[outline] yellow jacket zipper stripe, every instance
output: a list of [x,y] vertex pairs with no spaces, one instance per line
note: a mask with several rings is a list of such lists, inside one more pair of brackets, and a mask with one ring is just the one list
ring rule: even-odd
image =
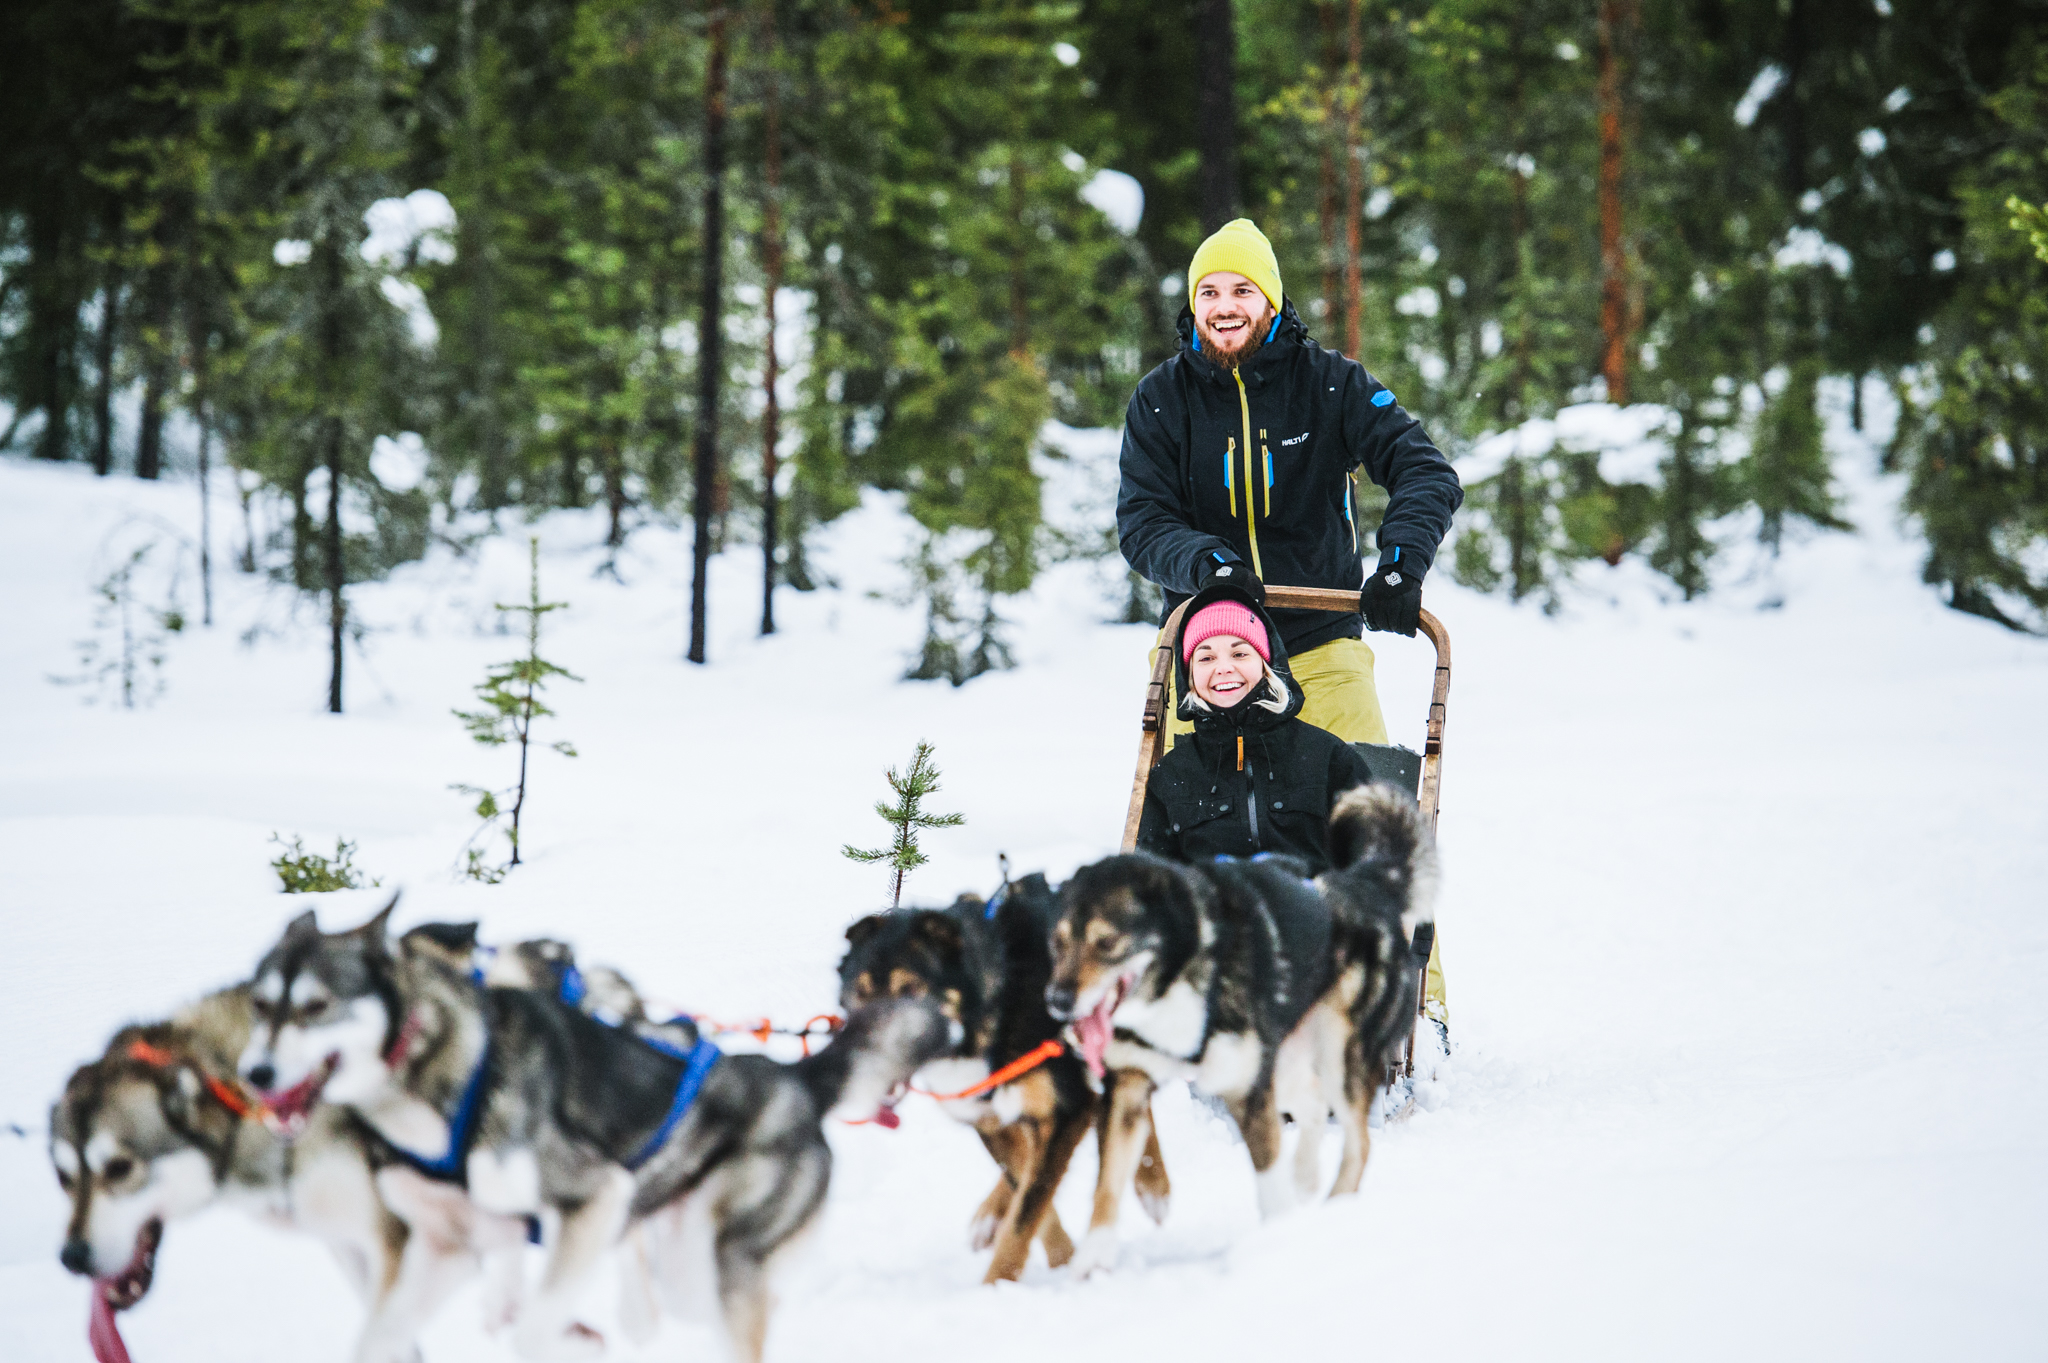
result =
[[1249,403],[1241,374],[1232,370],[1239,394],[1243,435],[1244,464],[1246,475],[1247,498],[1245,511],[1254,573],[1263,579],[1264,571],[1261,564],[1256,529],[1256,508],[1251,492],[1256,483],[1256,473],[1253,466]]

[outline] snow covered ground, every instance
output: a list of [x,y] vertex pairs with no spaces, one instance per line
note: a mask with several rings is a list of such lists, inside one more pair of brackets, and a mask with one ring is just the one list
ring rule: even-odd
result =
[[[2025,1359],[2048,1354],[2048,647],[1939,607],[1866,443],[1833,432],[1856,534],[1802,538],[1775,565],[1731,552],[1715,598],[1677,606],[1644,568],[1592,568],[1554,619],[1431,579],[1427,597],[1457,643],[1445,772],[1442,928],[1457,1050],[1429,1109],[1379,1135],[1362,1196],[1260,1226],[1243,1147],[1184,1096],[1160,1100],[1173,1215],[1156,1229],[1131,1207],[1119,1271],[1081,1283],[1036,1262],[1023,1283],[985,1289],[963,1231],[993,1172],[973,1135],[915,1104],[898,1132],[845,1127],[828,1215],[785,1287],[770,1359],[1379,1357],[1423,1359]],[[402,919],[479,917],[496,940],[547,930],[629,970],[652,995],[716,1015],[801,1018],[830,1004],[842,926],[880,901],[881,877],[837,850],[876,839],[883,770],[931,739],[965,828],[933,834],[910,895],[933,903],[996,883],[996,855],[1058,875],[1113,849],[1130,772],[1148,629],[1099,624],[1112,575],[1067,564],[1015,607],[1018,668],[960,688],[897,681],[921,622],[895,603],[905,522],[884,497],[833,527],[821,552],[837,588],[779,597],[780,635],[756,639],[758,557],[740,548],[714,565],[710,667],[683,664],[688,536],[647,527],[605,579],[596,515],[554,514],[540,524],[546,594],[574,605],[550,618],[545,653],[587,680],[557,688],[552,728],[583,756],[537,758],[525,866],[497,887],[454,878],[473,820],[449,783],[502,784],[509,757],[473,746],[449,712],[512,646],[489,607],[524,594],[523,538],[432,558],[354,596],[373,632],[351,660],[347,716],[326,716],[320,613],[246,577],[221,574],[216,626],[170,640],[156,704],[125,712],[60,686],[117,545],[197,519],[192,490],[0,462],[0,1117],[32,1132],[0,1143],[0,1357],[83,1361],[86,1288],[55,1263],[62,1216],[37,1129],[64,1076],[117,1026],[243,974],[301,901],[276,893],[270,834],[357,840],[359,863],[406,893]],[[152,1296],[122,1320],[137,1363],[339,1363],[356,1317],[339,1275],[314,1245],[218,1212],[171,1229]],[[1413,744],[1428,682],[1423,645],[1375,637],[1388,712]],[[450,1305],[424,1340],[431,1363],[511,1358],[478,1329],[474,1291]],[[710,1335],[674,1324],[636,1359],[703,1357]],[[1084,1225],[1093,1156],[1085,1147],[1058,1205],[1071,1226]],[[372,891],[321,897],[323,921],[346,924],[375,907]]]

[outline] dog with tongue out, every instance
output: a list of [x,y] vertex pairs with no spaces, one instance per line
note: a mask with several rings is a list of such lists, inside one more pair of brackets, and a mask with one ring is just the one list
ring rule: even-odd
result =
[[[1369,1110],[1408,1034],[1433,928],[1436,856],[1429,826],[1405,792],[1367,785],[1338,799],[1327,833],[1334,869],[1308,880],[1304,863],[1288,857],[1182,864],[1144,853],[1113,856],[1080,869],[1060,890],[1046,1002],[1107,1094],[1099,1177],[1090,1229],[1074,1260],[1083,1273],[1112,1267],[1117,1253],[1115,1217],[1150,1129],[1149,1102],[1154,1087],[1178,1079],[1223,1102],[1243,1134],[1255,1170],[1261,1213],[1271,1217],[1321,1190],[1320,1138],[1333,1115],[1343,1130],[1343,1152],[1332,1194],[1356,1192],[1367,1160]],[[1280,1164],[1282,1126],[1291,1117],[1300,1134],[1291,1175]]]

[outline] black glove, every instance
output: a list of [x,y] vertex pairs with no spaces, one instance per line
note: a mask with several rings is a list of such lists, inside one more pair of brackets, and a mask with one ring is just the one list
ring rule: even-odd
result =
[[1212,557],[1204,557],[1209,569],[1198,583],[1197,593],[1218,585],[1229,585],[1241,591],[1257,604],[1264,604],[1265,586],[1251,568],[1239,561],[1218,561]]
[[1395,561],[1384,563],[1367,579],[1361,593],[1360,608],[1368,629],[1413,637],[1418,630],[1424,569],[1403,560],[1398,549]]

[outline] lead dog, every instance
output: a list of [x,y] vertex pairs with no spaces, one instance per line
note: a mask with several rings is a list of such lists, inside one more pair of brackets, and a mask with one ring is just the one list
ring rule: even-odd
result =
[[[1047,943],[1057,903],[1042,874],[1033,874],[1006,885],[991,902],[965,894],[946,910],[914,909],[876,913],[847,928],[848,949],[840,964],[842,1006],[852,1011],[885,997],[931,999],[959,1028],[959,1041],[919,1072],[919,1083],[946,1094],[964,1091],[1058,1036],[1059,1025],[1046,1010],[1045,991],[1052,969]],[[1016,1280],[1025,1268],[1034,1234],[1043,1244],[1051,1267],[1067,1264],[1074,1249],[1051,1202],[1073,1152],[1093,1120],[1098,1103],[1079,1061],[1068,1052],[988,1091],[939,1103],[944,1112],[975,1129],[1003,1173],[971,1222],[970,1243],[977,1250],[995,1247],[984,1281]],[[1163,1219],[1171,1190],[1155,1144],[1137,1170],[1141,1200],[1154,1219]]]
[[[1331,816],[1330,843],[1335,869],[1307,883],[1286,860],[1180,865],[1142,854],[1112,857],[1082,869],[1061,889],[1048,1008],[1070,1028],[1091,1071],[1111,1073],[1100,1172],[1090,1228],[1076,1264],[1084,1272],[1110,1266],[1116,1256],[1116,1214],[1149,1122],[1147,1103],[1156,1084],[1180,1078],[1225,1104],[1247,1143],[1256,1172],[1261,1215],[1274,1216],[1320,1184],[1319,1142],[1329,1114],[1338,1116],[1345,1144],[1332,1194],[1356,1192],[1369,1152],[1367,1121],[1371,1105],[1413,1024],[1422,963],[1433,935],[1436,859],[1430,830],[1410,799],[1389,787],[1368,785],[1342,796]],[[1283,1116],[1292,1116],[1301,1132],[1292,1183],[1278,1166]]]
[[819,1124],[835,1109],[865,1115],[948,1041],[945,1019],[923,1005],[880,1006],[855,1015],[835,1042],[796,1066],[757,1056],[724,1057],[704,1038],[658,1049],[647,1035],[605,1025],[544,991],[486,987],[451,962],[443,947],[386,937],[390,906],[351,932],[322,934],[311,912],[298,918],[258,965],[250,992],[259,1023],[241,1065],[247,1080],[286,1105],[317,1097],[350,1107],[412,1163],[463,1181],[471,1202],[496,1215],[542,1217],[548,1258],[538,1290],[520,1308],[513,1345],[526,1358],[584,1358],[602,1350],[602,1339],[573,1320],[576,1299],[597,1261],[631,1225],[650,1223],[655,1278],[667,1305],[684,1315],[704,1277],[712,1277],[730,1343],[741,1359],[758,1360],[766,1331],[772,1261],[815,1216],[829,1179],[830,1153]]
[[[148,1292],[165,1226],[220,1201],[325,1241],[369,1310],[355,1357],[368,1363],[418,1358],[409,1335],[395,1340],[379,1327],[402,1289],[401,1264],[407,1251],[434,1284],[458,1283],[475,1247],[521,1244],[522,1227],[494,1221],[464,1228],[454,1246],[446,1233],[432,1243],[410,1243],[406,1225],[381,1202],[373,1180],[389,1154],[373,1134],[339,1107],[307,1114],[288,1140],[233,1080],[235,1062],[249,1039],[253,1020],[246,986],[212,993],[166,1022],[121,1029],[100,1058],[74,1072],[51,1112],[49,1155],[72,1208],[60,1259],[68,1270],[94,1279],[96,1331],[111,1328],[111,1312],[130,1308]],[[441,1254],[457,1256],[455,1264],[434,1261]]]

